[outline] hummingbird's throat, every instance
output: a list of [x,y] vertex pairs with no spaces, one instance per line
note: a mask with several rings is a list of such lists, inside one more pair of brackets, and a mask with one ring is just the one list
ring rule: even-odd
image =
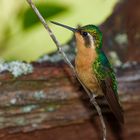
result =
[[[83,38],[79,33],[75,33],[76,42],[77,54],[81,56],[82,59],[83,57],[87,59],[89,62],[89,59],[93,56],[91,55],[95,55],[93,57],[95,57],[96,49],[95,44],[94,46],[94,42],[90,42],[88,45],[87,41],[86,43],[84,38],[83,40]],[[93,59],[95,58],[91,58]]]

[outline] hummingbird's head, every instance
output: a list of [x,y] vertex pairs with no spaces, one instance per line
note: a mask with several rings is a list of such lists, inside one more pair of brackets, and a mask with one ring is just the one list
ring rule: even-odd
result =
[[76,28],[68,27],[70,26],[65,25],[55,22],[52,21],[52,23],[63,27],[74,32],[76,38],[76,42],[80,44],[80,46],[84,46],[88,48],[94,47],[97,48],[101,48],[102,46],[102,33],[97,26],[93,25],[88,25]]
[[78,27],[77,31],[78,29],[78,31],[76,35],[76,37],[78,37],[82,39],[86,47],[91,47],[93,45],[97,48],[101,48],[102,46],[102,33],[97,26],[93,25],[85,25],[87,26],[79,27]]

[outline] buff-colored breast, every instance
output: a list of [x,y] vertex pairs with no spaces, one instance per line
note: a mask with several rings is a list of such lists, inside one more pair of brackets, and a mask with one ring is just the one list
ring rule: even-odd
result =
[[92,64],[89,63],[89,61],[81,58],[78,57],[80,56],[76,56],[75,63],[75,67],[77,72],[80,79],[89,90],[97,94],[101,94],[99,84],[92,68]]
[[75,60],[75,67],[77,72],[80,79],[85,85],[89,90],[97,94],[97,95],[101,94],[101,92],[100,87],[95,74],[93,69],[92,66],[97,57],[97,56],[94,46],[88,47],[86,47],[82,44],[85,44],[81,41],[83,41],[82,38],[80,38],[79,34],[76,34],[77,50],[77,52]]

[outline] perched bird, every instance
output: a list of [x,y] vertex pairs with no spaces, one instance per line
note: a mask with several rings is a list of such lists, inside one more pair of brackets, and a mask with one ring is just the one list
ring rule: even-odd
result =
[[54,24],[61,26],[74,32],[76,40],[76,45],[77,49],[75,61],[75,68],[79,78],[90,92],[94,94],[94,96],[104,95],[106,99],[111,110],[117,119],[122,123],[124,123],[124,119],[122,109],[120,105],[120,104],[117,91],[117,83],[114,71],[111,65],[102,49],[102,33],[99,29],[99,28],[94,25],[87,25],[82,27],[74,28],[55,22],[51,22]]

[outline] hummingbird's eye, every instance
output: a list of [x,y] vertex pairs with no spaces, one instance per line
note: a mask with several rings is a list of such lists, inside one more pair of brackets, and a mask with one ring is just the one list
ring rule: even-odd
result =
[[86,37],[88,34],[87,32],[82,32],[82,36]]

